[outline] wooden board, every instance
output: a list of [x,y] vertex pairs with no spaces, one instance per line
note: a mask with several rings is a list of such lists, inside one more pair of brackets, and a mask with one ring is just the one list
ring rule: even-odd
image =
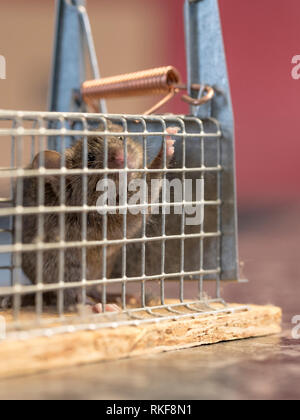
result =
[[136,326],[125,326],[114,329],[110,328],[93,331],[76,332],[67,334],[53,336],[48,338],[44,337],[21,341],[0,341],[0,377],[8,377],[35,373],[41,371],[87,363],[112,360],[192,347],[220,342],[275,334],[281,332],[281,324],[282,312],[280,308],[272,306],[261,306],[249,305],[249,310],[240,312],[205,315],[195,318],[186,318],[174,321],[166,321]]

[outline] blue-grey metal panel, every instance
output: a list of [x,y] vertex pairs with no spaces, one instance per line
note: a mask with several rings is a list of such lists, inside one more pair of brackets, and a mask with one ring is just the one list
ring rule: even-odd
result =
[[194,83],[210,84],[215,90],[216,94],[212,101],[204,106],[190,108],[193,115],[203,118],[210,117],[216,118],[220,122],[223,135],[221,143],[221,163],[224,169],[221,179],[221,195],[222,199],[221,222],[222,237],[221,244],[221,254],[222,280],[232,280],[239,279],[239,272],[237,228],[236,182],[235,163],[234,128],[234,122],[223,40],[218,4],[218,0],[185,0],[185,17],[188,81],[189,86]]
[[[56,5],[56,24],[52,68],[51,81],[49,95],[49,110],[55,112],[72,112],[87,111],[84,103],[75,98],[79,91],[82,83],[86,79],[85,56],[87,52],[89,59],[93,77],[97,79],[100,78],[100,74],[90,25],[85,6],[86,0],[57,0]],[[58,149],[58,137],[51,137],[49,140],[49,148]],[[105,101],[101,100],[99,103],[99,110],[104,113],[107,112]],[[71,145],[72,139],[66,139],[66,146]]]
[[78,4],[85,5],[85,0],[70,1],[64,0],[57,0],[56,5],[57,10],[55,38],[53,57],[52,71],[49,104],[49,110],[57,112],[80,111],[72,99],[73,91],[78,90],[81,84],[85,79],[82,35],[80,27],[80,22],[77,8]]

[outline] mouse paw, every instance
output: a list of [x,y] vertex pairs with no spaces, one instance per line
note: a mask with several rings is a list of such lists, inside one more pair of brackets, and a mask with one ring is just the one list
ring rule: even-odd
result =
[[178,134],[178,133],[180,130],[180,128],[178,127],[168,127],[166,130],[169,135],[174,135]]
[[174,154],[175,150],[174,146],[175,140],[166,140],[166,154],[167,158],[171,158]]
[[103,311],[103,305],[100,303],[93,305],[92,308],[93,313],[97,313],[112,312],[121,312],[121,310],[119,306],[115,304],[106,304],[105,307],[105,311]]
[[180,128],[178,127],[170,127],[166,130],[169,135],[169,136],[166,137],[166,153],[168,158],[170,158],[174,155],[175,147],[174,149],[175,139],[174,141],[171,137],[171,135],[175,135],[179,132]]
[[[94,303],[98,301],[99,300],[94,300],[90,297],[87,297],[85,303],[80,303],[76,305],[76,309],[78,314],[82,316],[88,316],[92,314],[98,314],[108,312],[116,312],[114,313],[121,312],[121,311],[120,307],[116,304],[106,304],[105,307],[105,311],[103,311],[103,307],[102,303]],[[74,311],[74,308],[70,308],[69,306],[69,310]]]

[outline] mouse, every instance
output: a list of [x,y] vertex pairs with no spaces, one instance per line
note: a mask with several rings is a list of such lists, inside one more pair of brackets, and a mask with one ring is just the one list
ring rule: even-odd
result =
[[[63,160],[68,170],[84,169],[83,158],[85,147],[87,147],[87,165],[88,169],[105,169],[105,141],[107,141],[107,167],[117,171],[106,176],[118,185],[119,181],[119,173],[124,167],[126,159],[128,169],[143,169],[143,146],[129,137],[125,138],[122,134],[120,126],[112,124],[109,131],[120,132],[118,136],[107,135],[106,139],[101,136],[89,136],[86,141],[86,146],[83,139],[77,140],[73,146],[65,150],[63,159],[59,152],[51,150],[46,150],[37,154],[27,169],[31,170],[40,168],[61,170]],[[85,241],[101,241],[105,238],[103,230],[103,214],[94,210],[86,213],[86,237],[82,238],[82,226],[83,220],[82,213],[68,210],[64,215],[64,238],[60,237],[60,215],[52,212],[44,213],[42,226],[38,227],[38,215],[24,214],[22,226],[22,244],[49,243],[55,243],[63,240],[67,243]],[[120,306],[113,303],[114,298],[107,295],[107,302],[104,307],[100,301],[95,302],[95,287],[88,287],[88,282],[92,280],[98,280],[103,278],[103,249],[101,245],[86,246],[86,268],[83,274],[82,253],[82,247],[66,247],[63,252],[64,267],[63,280],[65,284],[69,283],[80,282],[85,274],[86,280],[86,294],[84,298],[81,288],[66,288],[63,293],[63,299],[64,309],[73,310],[74,306],[85,304],[95,313],[121,311]],[[74,174],[66,173],[63,193],[65,205],[69,207],[82,207],[84,186],[82,174]],[[48,249],[43,251],[41,277],[43,284],[58,283],[59,279],[60,252],[56,249]],[[164,149],[166,152],[166,164],[168,168],[174,155],[174,146],[175,140],[171,138],[179,132],[178,127],[168,127],[167,132],[165,149],[163,143],[159,152],[149,165],[147,169],[161,169],[164,165]],[[60,175],[45,175],[44,180],[44,199],[43,203],[45,207],[60,206],[61,188]],[[23,207],[35,207],[39,205],[39,177],[23,177]],[[115,214],[107,213],[107,226],[106,239],[117,241],[123,239],[123,214],[116,210]],[[22,270],[32,284],[36,284],[38,276],[38,256],[36,251],[22,252]],[[103,174],[94,172],[89,174],[87,169],[86,182],[87,192],[86,206],[94,206],[99,196],[97,185],[103,178]],[[143,219],[143,214],[132,214],[128,210],[127,215],[127,238],[134,238],[141,230]],[[108,280],[114,268],[115,260],[122,246],[118,244],[106,247],[106,277]],[[54,304],[58,298],[58,291],[44,293],[43,300],[45,304]],[[154,178],[162,179],[162,172],[147,172],[146,179],[148,186]],[[127,172],[127,182],[132,179],[143,178],[143,172]],[[126,158],[124,152],[125,144],[127,148]],[[128,199],[134,193],[128,192]],[[151,212],[147,211],[147,221]],[[32,296],[33,305],[36,297]],[[29,301],[28,295],[24,301]],[[42,237],[38,236],[42,230]]]
[[[220,265],[220,238],[217,233],[220,228],[219,221],[221,207],[217,205],[209,205],[205,203],[203,207],[204,218],[202,223],[188,224],[184,219],[184,231],[182,231],[182,213],[176,215],[172,208],[168,216],[164,218],[161,213],[152,215],[146,227],[146,238],[160,238],[162,234],[162,228],[164,224],[165,242],[147,240],[145,250],[142,244],[137,242],[128,244],[126,251],[126,276],[131,279],[144,274],[154,279],[164,273],[168,275],[164,284],[166,288],[165,297],[174,298],[180,298],[180,275],[182,271],[186,273],[195,272],[202,270],[206,271],[218,269]],[[217,140],[213,138],[202,139],[197,137],[188,137],[190,133],[199,134],[199,127],[197,123],[187,121],[185,127],[187,135],[183,144],[183,136],[176,138],[176,149],[171,163],[172,171],[167,172],[166,177],[170,184],[183,176],[182,168],[186,168],[184,177],[192,182],[193,188],[191,194],[186,200],[195,202],[199,200],[195,187],[197,180],[203,178],[204,182],[204,202],[212,202],[221,198],[218,188],[219,171],[201,171],[202,166],[210,168],[220,165],[218,161]],[[208,284],[217,279],[217,274],[207,273],[201,275],[197,273],[192,276],[186,275],[184,279],[184,294],[187,299],[202,299],[203,290],[209,288],[205,286],[204,281]],[[164,301],[158,293],[159,282],[155,280],[146,282],[145,293],[153,295],[157,300],[157,305],[163,305]],[[113,268],[112,278],[119,278],[122,274],[122,261],[120,251]],[[204,132],[215,132],[214,122],[204,121]],[[175,202],[174,190],[170,190],[170,202]],[[208,235],[204,238],[197,237],[201,232]],[[186,236],[183,240],[179,237],[183,232]],[[203,279],[202,290],[198,286]],[[188,168],[194,168],[190,173]],[[162,254],[162,246],[164,242],[164,249]],[[142,268],[141,260],[144,259]]]

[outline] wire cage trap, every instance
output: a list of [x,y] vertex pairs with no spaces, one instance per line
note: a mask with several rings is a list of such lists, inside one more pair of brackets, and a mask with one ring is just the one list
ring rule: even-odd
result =
[[[0,315],[6,319],[6,341],[27,340],[42,337],[56,337],[65,333],[114,329],[116,341],[121,327],[130,326],[143,328],[166,321],[207,318],[212,315],[243,314],[249,310],[249,306],[227,304],[222,297],[222,286],[229,281],[239,281],[233,123],[228,81],[216,0],[185,1],[185,11],[188,69],[188,90],[191,96],[191,115],[109,115],[103,98],[99,98],[99,113],[88,113],[80,95],[81,71],[77,63],[83,44],[79,34],[86,40],[95,78],[100,78],[87,17],[83,2],[59,0],[58,5],[58,18],[49,112],[0,111],[0,141],[10,145],[10,153],[0,171],[2,197],[0,201]],[[251,322],[257,329],[253,336],[278,331],[279,311],[275,313],[268,325],[261,326],[257,320],[266,314],[253,315]],[[215,97],[199,108],[199,92],[192,87],[202,80],[214,87]],[[250,336],[250,329],[220,334],[203,343]],[[199,62],[191,48],[192,44],[206,59]],[[73,47],[66,58],[63,52],[72,40]],[[207,42],[212,40],[215,48],[207,55]],[[204,17],[213,23],[202,31]],[[199,332],[196,338],[187,345],[199,343]],[[211,72],[217,59],[219,69]],[[182,337],[182,347],[187,343],[188,337]],[[23,366],[12,371],[25,371]],[[0,372],[7,369],[0,364]]]
[[[51,330],[65,332],[72,321],[74,328],[89,328],[92,321],[103,327],[185,317],[213,311],[212,302],[221,304],[217,311],[230,311],[221,296],[221,281],[232,269],[222,257],[222,176],[221,144],[222,134],[218,122],[212,118],[203,121],[196,117],[104,115],[71,113],[34,113],[5,111],[0,114],[1,123],[8,127],[0,129],[2,140],[11,142],[11,165],[1,170],[2,183],[9,184],[10,197],[2,199],[1,218],[3,228],[1,232],[2,307],[12,307],[13,322],[8,326],[12,331],[33,329],[37,333],[59,321],[59,325]],[[70,316],[71,307],[81,309],[96,296],[102,305],[102,313],[93,315],[76,311]],[[50,143],[56,145],[59,166],[50,168],[44,151]],[[35,316],[28,320],[21,319],[22,308],[28,306],[34,307]],[[168,167],[168,140],[172,137],[175,141],[175,152]],[[124,162],[112,161],[116,138],[120,143],[116,152],[124,155]],[[108,306],[116,297],[123,315],[110,311]],[[35,165],[24,165],[25,151]],[[73,148],[79,155],[71,161],[68,156]],[[94,142],[100,139],[102,148],[95,148]],[[113,181],[112,197],[107,189]],[[205,290],[205,280],[209,280],[209,289]],[[168,131],[170,127],[176,134],[171,136]],[[99,202],[105,194],[107,201]],[[132,142],[136,148],[131,154]],[[125,197],[121,198],[123,188]]]

